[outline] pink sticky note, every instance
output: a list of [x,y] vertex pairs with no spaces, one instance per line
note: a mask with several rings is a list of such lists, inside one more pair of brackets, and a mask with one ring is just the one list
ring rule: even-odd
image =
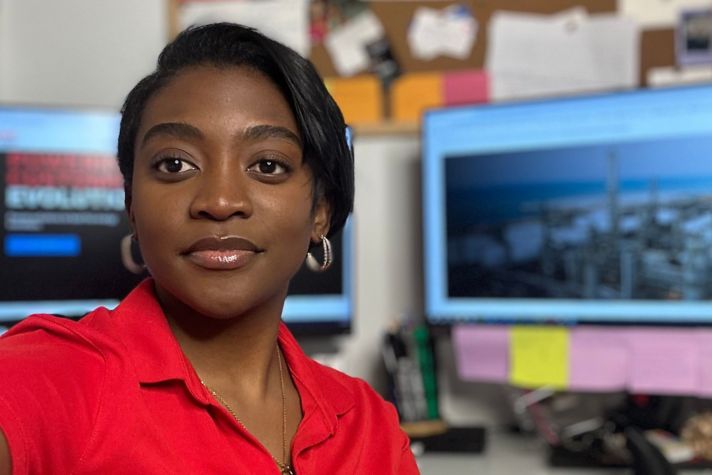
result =
[[697,394],[699,387],[699,339],[695,330],[679,329],[651,328],[632,330],[629,336],[629,342],[631,350],[631,373],[629,387],[632,392],[651,394],[681,394],[688,395]]
[[445,73],[443,78],[444,96],[445,105],[452,105],[478,103],[484,103],[489,101],[489,83],[488,76],[483,70],[467,70],[465,71],[451,72]]
[[627,333],[625,329],[580,326],[572,329],[570,335],[569,389],[583,391],[618,391],[626,388],[628,378],[629,360],[629,351],[627,341]]
[[459,325],[452,328],[452,336],[456,357],[458,373],[461,379],[465,380],[495,382],[507,382],[509,367],[509,326],[477,326]]

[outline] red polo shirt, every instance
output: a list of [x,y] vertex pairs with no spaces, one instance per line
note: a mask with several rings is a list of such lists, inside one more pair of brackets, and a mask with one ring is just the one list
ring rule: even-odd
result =
[[[275,474],[280,473],[269,452],[230,415],[205,389],[175,339],[155,297],[152,280],[147,280],[129,294],[114,311],[99,308],[77,322],[50,316],[31,316],[0,337],[0,424],[9,444],[14,474]],[[292,463],[297,474],[418,474],[406,435],[400,430],[395,410],[363,382],[316,363],[304,354],[285,326],[280,327],[279,342],[301,399],[303,418],[291,445]]]

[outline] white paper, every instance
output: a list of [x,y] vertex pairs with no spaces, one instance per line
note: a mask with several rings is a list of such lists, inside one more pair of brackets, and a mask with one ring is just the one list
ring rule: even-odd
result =
[[234,22],[255,28],[265,35],[290,47],[303,56],[308,56],[310,50],[308,8],[308,0],[243,0],[239,1],[200,1],[183,3],[180,9],[179,22],[182,29],[192,25],[205,24],[222,21]]
[[379,19],[368,9],[344,24],[334,28],[325,40],[325,46],[330,55],[335,68],[341,76],[351,76],[367,69],[371,62],[366,49],[366,45],[376,41],[384,36],[384,31]]
[[408,41],[411,53],[415,57],[425,61],[433,59],[439,56],[447,56],[459,59],[465,59],[469,56],[473,46],[477,32],[477,22],[467,8],[457,5],[452,5],[441,10],[424,7],[419,7],[415,12],[408,33]]
[[647,29],[662,28],[674,26],[678,22],[680,11],[685,9],[700,8],[710,8],[712,4],[711,0],[618,0],[618,6],[620,14],[627,16],[635,20],[639,26]]
[[639,37],[636,25],[632,20],[614,15],[586,16],[579,8],[554,15],[543,15],[507,12],[496,12],[490,22],[486,67],[490,74],[492,100],[501,100],[558,95],[616,89],[636,88],[638,81],[639,49]]
[[648,71],[647,80],[648,87],[660,87],[681,85],[705,82],[712,82],[712,66],[706,65],[704,66],[697,66],[678,69],[671,67],[666,67],[652,68]]

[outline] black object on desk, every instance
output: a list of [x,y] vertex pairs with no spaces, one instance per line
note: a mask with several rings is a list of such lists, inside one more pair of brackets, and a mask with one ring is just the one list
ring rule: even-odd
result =
[[630,451],[633,459],[632,463],[633,467],[634,475],[677,475],[677,471],[672,464],[668,461],[660,450],[648,440],[640,429],[632,426],[624,428],[624,434],[626,438],[626,445]]
[[[559,446],[560,447],[550,447],[550,451],[548,457],[548,464],[553,467],[564,468],[629,468],[632,466],[630,462],[613,457],[606,457],[605,454],[586,452],[575,452]],[[712,469],[712,464],[708,461],[698,461],[693,461],[674,464],[674,468],[680,470],[707,470]],[[657,474],[657,472],[647,472],[651,474]]]
[[548,457],[548,464],[553,467],[565,468],[626,468],[631,466],[628,462],[614,457],[607,457],[603,454],[591,451],[572,451],[560,446],[550,447]]
[[451,427],[442,433],[421,437],[411,437],[411,444],[417,443],[422,444],[423,448],[426,453],[439,452],[471,453],[479,453],[483,452],[485,448],[486,434],[485,428],[476,426],[474,427]]

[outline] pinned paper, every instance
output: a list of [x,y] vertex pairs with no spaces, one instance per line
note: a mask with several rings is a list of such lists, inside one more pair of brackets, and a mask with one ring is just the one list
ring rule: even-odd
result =
[[391,116],[395,121],[417,122],[426,108],[444,105],[443,76],[439,73],[413,73],[401,76],[393,83],[391,94]]
[[484,103],[489,101],[489,80],[487,74],[481,70],[471,70],[467,71],[448,72],[444,73],[444,85],[445,105],[454,105],[480,103]]
[[568,330],[562,327],[516,326],[511,329],[510,365],[511,363],[510,382],[514,385],[533,388],[546,386],[564,389],[568,384],[569,340]]
[[500,11],[495,13],[490,20],[486,69],[490,72],[492,99],[499,100],[554,95],[636,87],[638,82],[639,56],[639,35],[635,23],[627,18],[606,14],[587,16],[582,9],[574,9],[554,15],[543,15]]
[[303,56],[308,56],[310,49],[308,7],[309,0],[245,0],[241,1],[195,1],[185,2],[181,5],[179,22],[182,30],[191,25],[199,25],[223,21],[229,21],[256,28],[262,33],[289,46]]
[[408,42],[412,55],[421,60],[428,61],[440,56],[445,56],[460,59],[466,59],[470,54],[475,41],[478,25],[469,8],[463,5],[452,5],[440,10],[424,7],[417,8],[415,12],[408,31]]
[[369,10],[358,15],[346,23],[333,29],[326,39],[325,46],[338,73],[342,76],[352,76],[367,69],[371,62],[366,46],[370,43],[376,42],[384,36],[384,31],[380,22],[373,12]]
[[383,95],[381,83],[377,77],[370,75],[364,75],[351,78],[333,78],[325,81],[327,88],[341,110],[347,123],[351,125],[355,124],[374,123],[382,122],[383,116]]
[[618,0],[618,8],[621,14],[634,19],[642,28],[649,29],[671,27],[677,23],[681,10],[686,9],[700,7],[710,7],[710,0]]
[[631,331],[629,336],[631,355],[630,379],[629,384],[630,391],[648,394],[695,394],[699,386],[699,347],[695,344],[699,338],[695,330],[663,329],[652,328]]
[[572,329],[570,336],[569,389],[584,391],[618,391],[626,389],[629,373],[629,348],[626,329],[613,329],[602,327],[590,327],[583,326]]
[[508,379],[509,367],[509,327],[500,325],[487,326],[463,325],[453,327],[452,334],[453,344],[455,351],[458,374],[462,380],[471,380],[506,383]]
[[647,72],[647,85],[650,87],[659,87],[683,85],[707,82],[712,82],[712,67],[707,66],[693,66],[685,68],[664,67],[652,68]]

